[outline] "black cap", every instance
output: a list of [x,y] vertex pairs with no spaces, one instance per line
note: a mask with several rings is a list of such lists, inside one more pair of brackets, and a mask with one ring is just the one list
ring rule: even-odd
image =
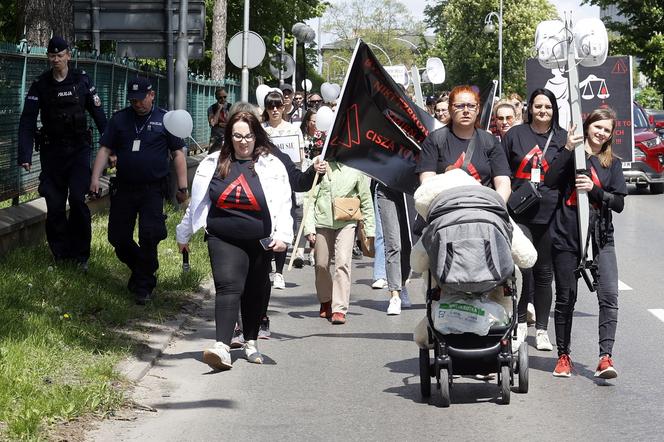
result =
[[436,102],[436,98],[433,96],[427,96],[426,99],[426,105],[434,105]]
[[293,88],[290,84],[286,83],[284,83],[279,86],[279,87],[282,92],[286,92],[289,91],[292,93],[294,92]]
[[49,41],[47,49],[47,53],[58,53],[64,50],[69,49],[69,46],[66,40],[62,37],[58,36],[54,36]]
[[127,99],[131,100],[134,99],[139,100],[143,100],[150,91],[152,91],[152,85],[150,79],[143,77],[136,77],[130,80],[128,84],[127,95]]

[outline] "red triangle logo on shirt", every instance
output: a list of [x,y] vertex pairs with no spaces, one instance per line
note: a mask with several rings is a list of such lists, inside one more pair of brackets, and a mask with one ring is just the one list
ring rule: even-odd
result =
[[[602,189],[602,185],[596,172],[595,168],[591,164],[590,168],[591,176],[591,180],[593,181],[594,185],[601,189]],[[576,189],[574,189],[570,195],[570,197],[564,202],[568,206],[577,206],[577,202],[578,198]],[[593,207],[597,208],[599,206],[593,203]]]
[[[468,169],[466,172],[468,173],[474,178],[478,181],[481,182],[481,178],[475,167],[472,164],[472,162],[469,162],[467,167]],[[465,159],[465,152],[462,152],[457,160],[453,165],[456,168],[461,168]]]
[[240,176],[228,185],[226,189],[220,195],[216,203],[216,207],[223,209],[239,209],[249,211],[260,211],[261,209],[259,204],[243,174],[240,174]]
[[526,154],[526,155],[522,160],[517,170],[514,175],[516,179],[517,178],[529,180],[531,179],[531,172],[525,172],[525,167],[530,164],[532,157],[536,154],[538,155],[542,165],[543,172],[540,176],[540,181],[543,182],[544,181],[545,173],[548,171],[549,167],[547,160],[542,158],[542,152],[537,144]]

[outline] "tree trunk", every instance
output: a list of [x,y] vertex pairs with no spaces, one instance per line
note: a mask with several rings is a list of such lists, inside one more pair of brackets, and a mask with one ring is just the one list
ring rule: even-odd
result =
[[73,20],[73,4],[72,0],[25,0],[19,3],[20,22],[19,27],[25,29],[26,37],[32,44],[45,47],[52,36],[57,35],[64,37],[72,46],[73,42],[74,29]]
[[226,42],[227,8],[227,0],[215,0],[213,9],[212,32],[212,46],[211,69],[211,76],[212,80],[223,81],[225,74]]

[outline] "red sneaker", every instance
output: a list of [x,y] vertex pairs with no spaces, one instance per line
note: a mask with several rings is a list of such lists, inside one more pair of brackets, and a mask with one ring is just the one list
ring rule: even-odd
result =
[[332,303],[333,302],[329,301],[320,304],[320,308],[319,315],[321,318],[325,318],[328,319],[332,317]]
[[603,355],[600,359],[594,376],[599,378],[606,379],[612,379],[617,377],[617,373],[613,366],[613,363],[611,357],[607,355]]
[[332,324],[340,325],[346,323],[346,318],[344,313],[338,312],[336,312],[332,314],[331,320]]
[[560,377],[570,377],[572,368],[572,362],[568,354],[563,354],[559,356],[559,357],[555,368],[553,372],[553,376]]

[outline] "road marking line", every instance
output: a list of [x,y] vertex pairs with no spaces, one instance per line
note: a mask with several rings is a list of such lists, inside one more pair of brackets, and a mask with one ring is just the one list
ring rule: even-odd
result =
[[661,321],[664,322],[664,309],[649,309],[647,310]]
[[626,291],[633,290],[632,288],[623,282],[619,280],[618,283],[618,287],[619,291]]

